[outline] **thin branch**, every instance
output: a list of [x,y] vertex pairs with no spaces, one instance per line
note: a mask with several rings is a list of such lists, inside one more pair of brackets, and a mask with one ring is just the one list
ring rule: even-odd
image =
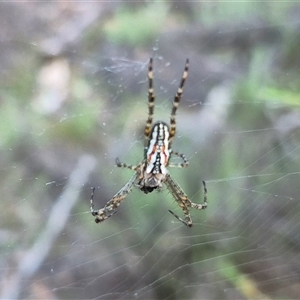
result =
[[20,262],[14,275],[6,281],[2,291],[1,299],[18,299],[21,290],[23,286],[23,283],[35,274],[47,256],[55,241],[63,229],[69,217],[70,212],[78,200],[80,193],[77,191],[84,185],[93,169],[95,168],[96,162],[94,158],[90,156],[84,155],[79,160],[75,169],[71,174],[65,189],[53,206],[51,211],[45,228],[33,245],[32,248],[27,251]]

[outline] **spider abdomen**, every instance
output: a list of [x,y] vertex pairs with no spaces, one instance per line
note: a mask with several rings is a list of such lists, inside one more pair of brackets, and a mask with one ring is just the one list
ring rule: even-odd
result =
[[166,167],[168,163],[170,155],[169,142],[169,135],[170,137],[169,127],[166,123],[159,121],[153,125],[151,132],[147,151],[146,155],[147,155],[146,159],[147,163],[146,168],[146,173],[151,174],[167,174],[167,170]]

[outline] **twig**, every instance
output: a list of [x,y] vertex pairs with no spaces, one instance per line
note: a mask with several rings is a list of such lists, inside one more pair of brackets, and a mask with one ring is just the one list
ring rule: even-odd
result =
[[63,229],[68,219],[73,206],[77,203],[80,193],[77,192],[84,184],[95,167],[96,163],[95,159],[91,156],[84,155],[79,160],[75,169],[71,174],[69,180],[65,189],[52,208],[44,231],[40,234],[38,239],[34,243],[31,249],[29,249],[20,262],[14,275],[6,281],[2,291],[1,299],[18,299],[24,281],[32,277],[39,268],[47,256],[55,240]]

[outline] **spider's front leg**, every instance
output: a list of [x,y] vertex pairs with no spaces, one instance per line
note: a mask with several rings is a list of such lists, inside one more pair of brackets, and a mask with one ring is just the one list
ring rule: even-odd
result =
[[176,214],[169,210],[169,212],[173,214],[175,217],[186,225],[190,227],[192,227],[192,220],[189,211],[189,207],[191,207],[200,210],[207,208],[207,190],[206,185],[204,181],[202,181],[204,189],[204,200],[203,204],[197,204],[190,201],[187,196],[174,179],[168,174],[166,178],[165,184],[178,204],[181,208],[182,209],[185,216],[185,219],[183,219],[176,215]]
[[92,215],[96,217],[95,220],[96,223],[99,223],[104,221],[113,215],[116,211],[115,209],[120,205],[121,199],[115,199],[115,197],[108,201],[104,208],[97,210],[94,209],[94,206],[93,201],[95,188],[92,188],[92,192],[90,202],[90,206]]
[[114,214],[121,203],[126,197],[131,190],[136,179],[138,175],[137,172],[136,172],[125,186],[110,200],[109,200],[103,208],[95,211],[93,201],[95,188],[92,188],[92,192],[90,202],[90,207],[92,215],[95,217],[95,222],[98,223],[103,222]]
[[189,227],[192,227],[192,220],[190,215],[187,209],[186,208],[185,217],[186,215],[185,220],[180,217],[173,212],[174,211],[168,210],[175,218],[176,218],[184,224]]
[[191,202],[190,201],[190,206],[197,209],[201,210],[202,209],[206,209],[208,205],[207,202],[207,190],[205,181],[202,181],[204,193],[204,197],[203,204],[198,204]]

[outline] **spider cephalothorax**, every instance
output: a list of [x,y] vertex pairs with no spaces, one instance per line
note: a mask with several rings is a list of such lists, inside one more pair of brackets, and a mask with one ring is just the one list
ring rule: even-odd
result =
[[[205,183],[203,180],[204,192],[204,204],[196,204],[190,201],[187,196],[170,175],[167,168],[170,167],[188,167],[188,160],[184,154],[172,151],[171,144],[176,132],[176,122],[175,117],[183,89],[184,84],[188,74],[189,62],[187,58],[181,81],[174,99],[170,120],[170,126],[164,122],[158,121],[152,126],[155,99],[153,91],[153,76],[152,65],[153,61],[151,57],[149,64],[148,73],[149,86],[148,91],[148,117],[144,131],[145,138],[144,159],[136,166],[129,165],[122,163],[116,158],[116,166],[124,168],[128,168],[135,171],[134,175],[124,187],[110,200],[106,204],[102,209],[95,210],[93,205],[94,187],[91,196],[91,212],[95,219],[96,223],[104,221],[115,213],[116,209],[129,193],[134,185],[146,194],[151,192],[156,189],[160,190],[164,183],[185,214],[185,220],[179,217],[169,210],[175,217],[186,225],[192,227],[192,220],[189,212],[189,208],[204,209],[207,207],[207,192]],[[181,158],[183,162],[179,164],[169,164],[172,153]]]

